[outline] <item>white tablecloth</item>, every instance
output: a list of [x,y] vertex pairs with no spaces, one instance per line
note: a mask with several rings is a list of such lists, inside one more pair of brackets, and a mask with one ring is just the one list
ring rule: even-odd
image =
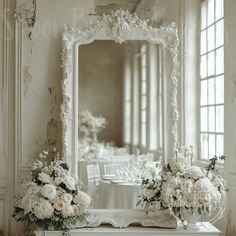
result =
[[139,197],[144,190],[142,189],[141,185],[135,185],[126,183],[122,184],[115,184],[111,183],[108,181],[101,181],[97,189],[96,194],[94,197],[94,208],[97,209],[136,209],[141,207],[136,207],[137,202],[139,201]]

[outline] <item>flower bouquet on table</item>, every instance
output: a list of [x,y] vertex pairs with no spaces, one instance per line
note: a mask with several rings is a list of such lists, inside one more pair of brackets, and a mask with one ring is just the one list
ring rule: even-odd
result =
[[[61,230],[66,231],[76,225],[86,224],[86,214],[85,210],[89,207],[91,201],[90,196],[80,190],[73,177],[70,176],[68,172],[69,168],[66,162],[60,159],[59,153],[57,153],[54,160],[47,164],[46,160],[36,160],[32,166],[31,173],[32,180],[23,184],[21,191],[17,197],[15,206],[14,207],[13,217],[18,221],[24,221],[36,225],[38,229],[47,230]],[[48,152],[45,151],[40,154],[40,157],[47,158]]]
[[151,170],[152,176],[149,172],[148,178],[144,175],[142,178],[142,184],[145,189],[145,191],[138,203],[143,205],[148,210],[153,209],[154,213],[165,209],[169,209],[171,214],[177,219],[182,221],[186,225],[194,226],[201,216],[206,216],[213,221],[220,218],[225,208],[225,182],[217,169],[216,165],[218,161],[222,161],[226,158],[224,156],[216,157],[209,160],[209,164],[204,168],[192,165],[193,157],[193,152],[184,146],[177,149],[175,158],[171,159],[169,163],[160,171],[160,165],[157,166],[157,171]]
[[79,117],[79,129],[84,135],[88,137],[89,135],[90,137],[91,133],[96,140],[96,135],[103,129],[104,129],[107,124],[107,122],[105,118],[101,116],[97,117],[93,115],[90,111],[87,110],[85,111],[80,112]]

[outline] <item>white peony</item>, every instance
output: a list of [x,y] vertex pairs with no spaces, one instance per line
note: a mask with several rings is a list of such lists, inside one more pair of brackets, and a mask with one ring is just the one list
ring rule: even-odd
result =
[[68,206],[66,206],[66,207],[62,209],[62,214],[64,218],[65,218],[69,217],[74,216],[74,210],[72,206],[70,205]]
[[65,176],[64,180],[63,181],[66,186],[69,190],[76,190],[75,185],[75,181],[73,177],[69,176]]
[[56,198],[57,197],[57,193],[56,188],[54,185],[50,184],[47,184],[43,186],[42,187],[40,192],[42,196],[49,199],[50,200],[52,200]]
[[53,207],[49,201],[43,198],[40,198],[38,203],[34,206],[33,211],[33,212],[38,219],[45,219],[50,218],[52,217],[54,212],[54,208]]
[[191,178],[196,180],[203,177],[204,175],[204,174],[200,167],[196,166],[193,166],[189,168],[185,171],[184,176],[187,177]]
[[66,205],[64,201],[62,200],[57,200],[54,204],[54,208],[59,211],[60,211],[65,208]]
[[73,198],[73,196],[72,195],[68,193],[64,193],[62,196],[62,198],[66,205],[70,205]]
[[90,206],[91,200],[91,199],[89,195],[81,191],[78,191],[77,195],[75,197],[74,195],[73,201],[75,204],[79,206],[81,210],[83,210],[87,208],[88,208],[89,204]]
[[47,174],[43,172],[41,172],[40,174],[39,172],[38,179],[39,180],[44,183],[50,183],[52,181],[51,177]]

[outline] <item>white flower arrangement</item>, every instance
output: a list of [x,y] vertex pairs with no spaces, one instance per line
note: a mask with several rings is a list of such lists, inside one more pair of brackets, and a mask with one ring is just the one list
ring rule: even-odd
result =
[[79,129],[84,135],[88,136],[91,134],[96,134],[100,132],[106,126],[107,122],[105,118],[100,116],[98,117],[93,116],[91,112],[87,110],[86,111],[80,112],[79,117]]
[[223,204],[225,197],[225,182],[216,169],[216,165],[217,161],[226,159],[224,156],[211,158],[210,163],[204,169],[197,166],[192,166],[193,156],[193,152],[185,147],[182,147],[177,150],[175,158],[160,171],[160,165],[156,166],[156,171],[152,170],[152,175],[149,174],[142,177],[142,184],[146,191],[145,192],[138,203],[142,205],[147,210],[152,210],[155,212],[164,209],[169,209],[172,215],[173,215],[178,219],[184,222],[188,222],[190,215],[202,216],[203,215],[209,215],[213,212],[221,210],[219,216],[221,216],[225,206]]
[[107,159],[109,156],[109,150],[105,147],[104,143],[101,143],[89,138],[83,138],[79,143],[80,158],[86,160],[96,160]]
[[[69,169],[67,163],[58,159],[59,155],[57,154],[55,159],[49,165],[41,160],[36,160],[33,165],[31,170],[32,180],[31,182],[24,183],[22,191],[17,198],[14,208],[13,217],[18,221],[27,221],[34,224],[39,228],[46,229],[52,228],[56,230],[67,230],[73,226],[73,224],[84,222],[86,214],[85,210],[89,207],[91,200],[90,196],[80,190],[73,177],[68,174]],[[46,151],[40,154],[40,158],[46,158],[48,154]]]

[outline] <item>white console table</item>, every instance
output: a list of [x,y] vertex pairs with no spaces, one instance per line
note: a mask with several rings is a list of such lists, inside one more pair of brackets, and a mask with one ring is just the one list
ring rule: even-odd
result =
[[[149,228],[142,227],[132,226],[125,228],[117,229],[119,228],[114,228],[110,226],[102,226],[94,228],[84,228],[73,230],[70,231],[71,236],[122,236],[131,236],[129,235],[136,236],[172,236],[219,236],[221,232],[216,228],[208,222],[203,222],[205,223],[201,223],[201,225],[198,230],[189,228],[185,230],[181,227],[174,229]],[[36,236],[61,236],[63,232],[57,231],[39,231],[35,232]]]

